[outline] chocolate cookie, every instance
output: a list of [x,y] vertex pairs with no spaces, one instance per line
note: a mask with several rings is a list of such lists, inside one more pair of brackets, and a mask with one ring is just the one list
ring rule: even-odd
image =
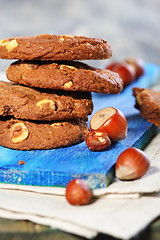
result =
[[140,110],[140,112],[141,116],[157,126],[160,127],[160,92],[151,89],[137,88],[133,88],[133,94],[136,98],[136,102],[135,107]]
[[86,123],[83,120],[79,121],[67,121],[42,123],[38,123],[27,121],[18,120],[16,119],[4,120],[0,119],[0,145],[4,146],[9,148],[22,150],[39,149],[47,149],[58,148],[75,144],[84,140],[85,136],[88,131]]
[[90,38],[82,36],[62,35],[58,35],[40,34],[40,35],[29,37],[17,37],[8,39],[0,40],[0,58],[8,59],[31,60],[35,59],[42,60],[76,60],[97,59],[105,59],[111,57],[112,53],[111,48],[107,41],[97,38]]
[[95,92],[102,93],[115,94],[121,92],[123,88],[123,82],[117,73],[113,72],[109,70],[99,69],[93,68],[83,63],[79,62],[45,62],[25,62],[17,61],[9,66],[7,70],[6,69],[7,78],[12,81],[17,83],[35,87],[53,89],[60,89],[68,91],[78,91]]
[[52,90],[50,91],[46,90],[43,91],[39,89],[34,89],[27,87],[14,84],[13,83],[0,81],[0,116],[5,116],[9,115],[19,119],[40,120],[45,120],[49,121],[54,120],[62,120],[76,118],[85,118],[92,113],[93,108],[93,104],[91,98],[91,94],[82,92],[69,92]]

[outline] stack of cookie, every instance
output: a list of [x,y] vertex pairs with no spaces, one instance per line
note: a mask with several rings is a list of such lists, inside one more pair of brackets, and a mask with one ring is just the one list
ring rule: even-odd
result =
[[109,44],[105,41],[101,39],[74,36],[44,35],[40,35],[33,37],[20,37],[0,41],[0,58],[9,59],[19,59],[10,65],[6,71],[7,77],[11,82],[0,82],[0,145],[11,148],[23,150],[36,149],[49,149],[72,145],[81,141],[83,141],[88,130],[86,122],[87,116],[92,113],[93,107],[91,96],[91,91],[102,93],[115,94],[120,92],[123,88],[123,83],[119,75],[109,70],[95,69],[83,63],[72,61],[75,60],[98,59],[105,59],[111,57],[112,53]]

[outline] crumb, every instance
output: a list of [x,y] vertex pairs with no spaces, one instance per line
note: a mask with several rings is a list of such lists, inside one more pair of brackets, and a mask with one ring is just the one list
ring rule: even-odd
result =
[[20,160],[19,162],[18,160],[18,165],[23,165],[27,163],[22,160]]

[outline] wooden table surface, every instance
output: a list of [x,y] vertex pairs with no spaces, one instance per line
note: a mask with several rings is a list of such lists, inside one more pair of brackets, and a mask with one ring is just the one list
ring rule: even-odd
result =
[[[17,221],[4,219],[0,218],[0,240],[52,240],[50,239],[59,240],[86,240],[88,239],[82,237],[70,234],[62,231],[51,229],[50,228],[27,221]],[[152,224],[138,235],[133,238],[132,240],[159,240],[160,238],[160,218],[155,220]],[[100,234],[93,239],[95,240],[119,240],[116,238],[114,238],[110,236],[102,234]]]
[[[96,61],[87,61],[87,63],[98,67],[105,63],[115,60],[121,60],[127,57],[141,58],[146,62],[154,63],[160,65],[160,46],[159,42],[160,38],[160,29],[159,25],[160,21],[160,0],[113,0],[115,1],[104,0],[30,0],[25,1],[19,0],[12,1],[10,0],[6,1],[0,0],[0,39],[17,36],[34,35],[41,33],[83,35],[93,37],[100,37],[108,40],[112,47],[113,52],[113,56],[110,60]],[[26,221],[15,221],[0,218],[0,240],[16,240],[23,239],[23,240],[58,239],[79,240],[83,238],[57,230],[50,229],[49,227],[42,226]],[[140,234],[133,239],[135,240],[160,240],[160,219],[158,219]],[[0,71],[4,71],[12,61],[8,60],[0,60]],[[111,240],[116,239],[106,235],[100,234],[94,239]]]

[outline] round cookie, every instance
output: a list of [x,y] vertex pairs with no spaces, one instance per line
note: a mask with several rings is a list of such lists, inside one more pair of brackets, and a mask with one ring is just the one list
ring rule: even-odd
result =
[[134,95],[136,99],[136,103],[135,106],[140,112],[141,116],[157,126],[160,127],[160,92],[150,89],[138,88],[134,87],[136,88],[133,88],[133,95]]
[[42,60],[76,60],[97,59],[105,59],[111,57],[112,53],[111,48],[108,42],[102,39],[98,38],[90,38],[82,36],[62,35],[58,35],[40,34],[40,35],[28,37],[17,37],[8,39],[0,40],[0,58],[8,59],[31,60],[35,59]]
[[17,83],[22,84],[33,87],[45,88],[52,89],[59,89],[67,91],[77,91],[96,92],[101,93],[116,94],[122,91],[123,87],[123,82],[117,73],[113,72],[109,70],[102,69],[98,69],[91,67],[86,64],[79,62],[70,61],[66,62],[36,62],[32,61],[32,62],[29,61],[27,62],[18,61],[13,63],[7,68],[6,73],[8,79],[12,81]]
[[63,120],[77,118],[85,118],[92,113],[93,108],[93,104],[91,98],[91,94],[82,92],[67,92],[63,91],[49,90],[43,91],[39,89],[34,89],[9,82],[0,81],[0,116],[13,116],[16,118],[21,119],[38,120],[42,121]]
[[14,119],[8,120],[0,120],[0,145],[9,148],[22,150],[39,149],[47,149],[58,148],[68,146],[75,144],[84,140],[86,133],[87,135],[88,129],[86,124],[83,120],[79,121],[77,120],[71,121],[52,122],[44,123],[40,123],[25,121]]

